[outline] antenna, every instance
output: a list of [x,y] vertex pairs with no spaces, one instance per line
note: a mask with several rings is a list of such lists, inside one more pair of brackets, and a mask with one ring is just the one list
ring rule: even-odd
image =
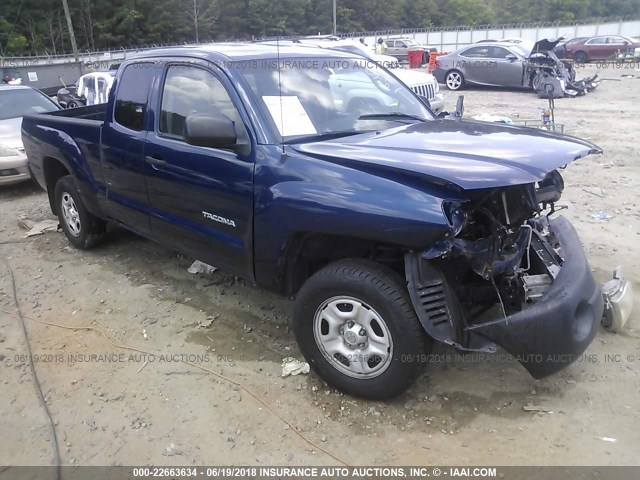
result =
[[284,139],[284,131],[283,133],[284,125],[284,118],[283,111],[282,94],[281,71],[280,55],[279,50],[279,34],[276,38],[277,56],[278,82],[278,91],[280,106],[280,117],[281,124],[280,133],[281,137],[282,153],[285,154]]

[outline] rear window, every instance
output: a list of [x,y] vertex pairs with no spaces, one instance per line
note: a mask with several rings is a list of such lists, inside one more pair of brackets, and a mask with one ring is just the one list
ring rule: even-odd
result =
[[119,80],[115,106],[114,118],[117,123],[129,129],[136,131],[142,131],[144,128],[144,120],[146,112],[148,95],[154,75],[154,67],[153,63],[135,63],[127,66]]

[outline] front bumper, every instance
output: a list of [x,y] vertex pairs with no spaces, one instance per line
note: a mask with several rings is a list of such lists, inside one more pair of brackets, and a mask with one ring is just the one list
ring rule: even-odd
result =
[[[6,156],[0,156],[0,185],[7,185],[17,183],[28,180],[31,178],[27,165],[27,156],[20,152],[15,152],[17,153]],[[6,150],[2,150],[3,153]]]
[[430,99],[429,98],[429,103],[430,107],[434,113],[438,114],[442,112],[444,108],[445,101],[444,100],[444,96],[441,94],[436,94],[434,98]]
[[[603,294],[592,275],[575,229],[565,218],[559,217],[548,224],[549,234],[544,238],[554,235],[560,247],[558,251],[563,260],[557,267],[555,278],[544,293],[532,303],[526,303],[520,312],[476,323],[467,323],[459,304],[456,293],[441,271],[441,267],[428,259],[434,256],[410,252],[405,257],[405,270],[410,297],[417,315],[424,329],[432,338],[464,351],[494,352],[498,344],[511,354],[537,379],[557,372],[577,359],[586,349],[594,338],[603,314]],[[531,243],[531,256],[538,252]]]
[[603,313],[604,305],[602,291],[593,278],[576,232],[568,220],[561,216],[550,222],[550,228],[554,233],[563,251],[564,263],[552,284],[542,297],[534,304],[526,307],[521,311],[496,321],[466,327],[469,333],[477,333],[500,345],[519,360],[534,378],[540,378],[555,373],[575,361],[586,349],[594,338]]

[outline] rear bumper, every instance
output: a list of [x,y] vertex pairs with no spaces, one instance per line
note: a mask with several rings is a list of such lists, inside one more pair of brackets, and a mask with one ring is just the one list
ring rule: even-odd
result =
[[438,82],[439,83],[444,85],[445,81],[446,70],[440,67],[436,67],[431,73],[432,73]]
[[539,378],[555,373],[575,361],[587,348],[596,334],[603,312],[603,295],[592,275],[575,229],[566,219],[560,217],[550,222],[550,229],[555,233],[563,252],[564,262],[555,280],[541,299],[523,310],[498,321],[468,327],[470,332],[478,333],[499,345],[517,358],[534,378]]

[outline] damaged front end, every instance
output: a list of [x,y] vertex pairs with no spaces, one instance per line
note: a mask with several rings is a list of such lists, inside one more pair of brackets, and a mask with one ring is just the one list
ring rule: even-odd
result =
[[541,40],[535,44],[525,64],[525,70],[526,78],[530,79],[531,86],[540,98],[553,98],[572,97],[584,95],[593,90],[599,85],[598,74],[581,80],[576,80],[576,72],[572,62],[558,59],[553,50],[562,38],[554,41],[548,40]]
[[592,340],[603,312],[602,292],[594,280],[574,228],[564,217],[551,218],[564,187],[560,173],[554,170],[538,183],[468,191],[469,200],[464,202],[444,202],[443,208],[451,226],[450,230],[440,241],[424,252],[406,254],[405,267],[412,301],[423,327],[434,338],[462,350],[494,352],[497,344],[516,357],[534,377],[539,378],[554,373],[570,363],[585,350]]

